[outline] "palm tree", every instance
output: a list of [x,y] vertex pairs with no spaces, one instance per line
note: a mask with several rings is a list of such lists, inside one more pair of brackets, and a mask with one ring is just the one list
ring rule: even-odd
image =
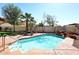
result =
[[13,25],[14,25],[13,28],[14,26],[14,31],[15,33],[15,24],[18,24],[18,18],[20,17],[21,13],[21,9],[13,4],[8,4],[2,7],[2,15],[7,19],[7,23],[8,22]]
[[35,26],[36,22],[34,19],[34,17],[30,17],[32,18],[29,20],[30,31],[34,29],[33,27]]
[[31,14],[26,13],[23,15],[21,15],[22,20],[23,19],[27,19],[25,20],[26,22],[26,26],[25,31],[28,32],[28,23],[30,18],[31,20]]

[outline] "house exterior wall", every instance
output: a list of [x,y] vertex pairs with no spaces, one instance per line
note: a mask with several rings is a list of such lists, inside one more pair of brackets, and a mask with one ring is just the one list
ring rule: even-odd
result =
[[0,24],[3,24],[4,22],[5,21],[0,21]]

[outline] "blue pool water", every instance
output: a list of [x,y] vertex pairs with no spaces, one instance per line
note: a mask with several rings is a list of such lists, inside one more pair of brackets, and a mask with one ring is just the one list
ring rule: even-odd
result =
[[10,50],[13,51],[19,50],[22,51],[28,51],[34,49],[47,50],[55,49],[56,48],[60,45],[63,40],[64,37],[53,34],[44,34],[42,35],[30,38],[23,38],[23,39],[16,42],[9,46]]

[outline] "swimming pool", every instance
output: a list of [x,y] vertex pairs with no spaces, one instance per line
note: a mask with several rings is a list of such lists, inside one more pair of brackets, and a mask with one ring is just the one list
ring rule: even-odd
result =
[[9,48],[11,51],[15,51],[18,50],[22,51],[22,52],[36,49],[43,50],[49,50],[57,48],[62,42],[64,38],[65,37],[53,34],[45,34],[37,36],[30,38],[23,38],[20,40],[16,42],[9,46]]

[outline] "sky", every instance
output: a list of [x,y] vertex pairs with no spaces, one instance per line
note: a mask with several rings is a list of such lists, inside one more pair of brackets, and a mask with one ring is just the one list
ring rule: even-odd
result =
[[[70,4],[64,3],[15,3],[14,5],[19,7],[19,9],[20,7],[23,13],[28,12],[26,13],[31,13],[33,17],[34,17],[37,22],[38,23],[44,20],[43,16],[45,15],[43,14],[48,14],[52,16],[55,16],[56,17],[56,21],[59,22],[56,24],[61,25],[65,25],[73,23],[79,23],[79,4],[75,3],[76,4],[72,3],[68,3]],[[6,3],[2,4],[4,3],[0,3],[0,17],[2,17],[1,9],[5,4],[6,6]]]

